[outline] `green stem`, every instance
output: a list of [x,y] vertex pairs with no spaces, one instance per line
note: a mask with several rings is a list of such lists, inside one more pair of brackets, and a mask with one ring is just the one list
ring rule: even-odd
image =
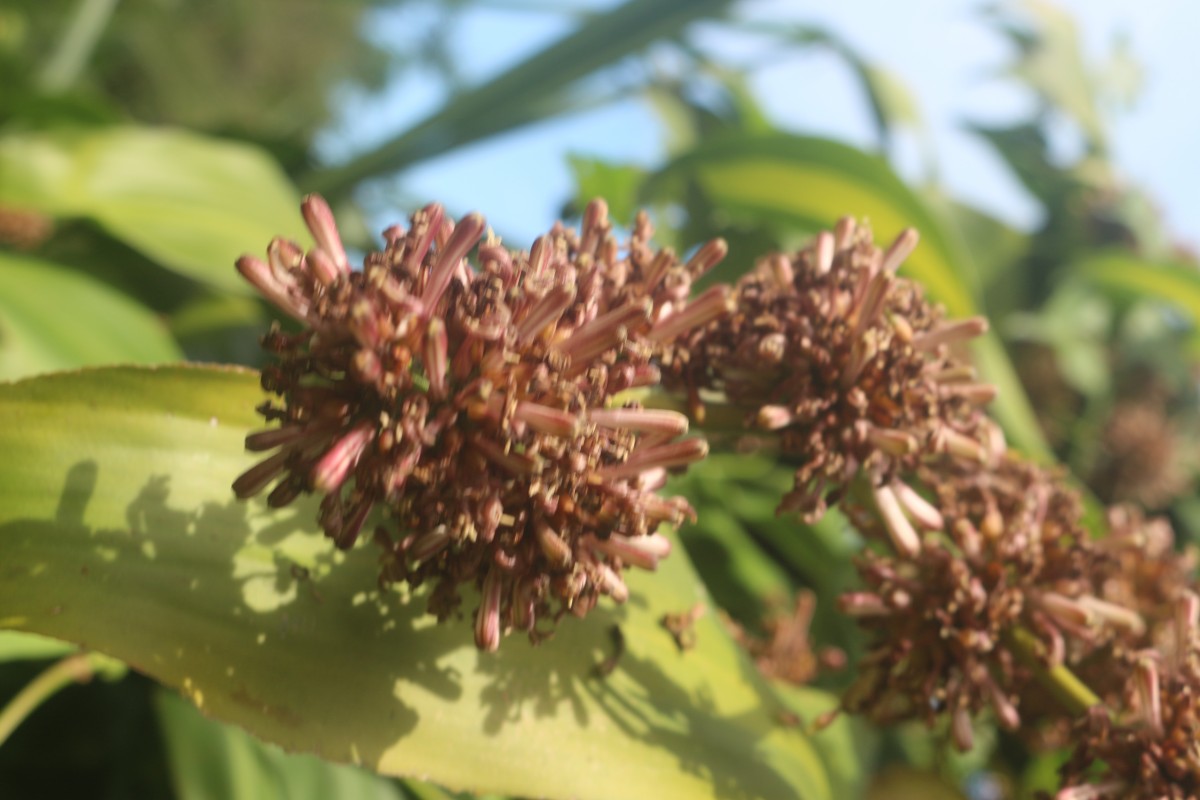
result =
[[96,654],[84,653],[74,653],[53,664],[23,688],[0,712],[0,746],[4,743],[14,730],[43,702],[70,683],[85,683],[93,677],[97,667]]
[[1092,707],[1103,704],[1101,699],[1069,669],[1063,664],[1047,667],[1042,656],[1044,647],[1034,634],[1023,628],[1016,628],[1004,636],[1007,644],[1020,661],[1033,672],[1038,680],[1070,714],[1079,716]]
[[53,93],[64,91],[76,81],[87,63],[119,0],[80,0],[70,24],[61,41],[38,77],[38,85],[42,90]]

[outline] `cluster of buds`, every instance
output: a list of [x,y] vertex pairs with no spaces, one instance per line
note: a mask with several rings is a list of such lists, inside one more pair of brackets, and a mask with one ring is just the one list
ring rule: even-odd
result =
[[702,391],[721,393],[729,404],[747,409],[747,427],[774,432],[784,455],[798,461],[793,490],[782,499],[780,511],[797,511],[812,522],[841,497],[856,476],[866,474],[877,484],[886,484],[930,455],[946,452],[978,461],[986,460],[995,428],[986,424],[979,408],[994,398],[994,387],[976,381],[973,370],[959,355],[955,347],[987,331],[983,317],[949,322],[913,282],[895,273],[917,244],[916,230],[906,230],[884,251],[875,246],[870,230],[847,217],[796,254],[766,257],[735,285],[737,311],[682,339],[671,360],[668,382],[687,390],[694,415],[703,415]]
[[617,245],[602,201],[589,204],[579,233],[558,225],[527,252],[505,249],[475,213],[454,223],[437,204],[413,214],[410,227],[388,229],[385,250],[368,254],[362,269],[352,269],[328,205],[311,195],[301,209],[316,246],[308,251],[280,238],[270,244],[267,261],[244,255],[237,268],[265,297],[300,323],[299,333],[275,326],[263,341],[275,362],[263,371],[263,387],[279,398],[259,408],[272,427],[247,436],[248,450],[274,452],[234,481],[236,495],[248,498],[273,484],[267,503],[278,508],[307,493],[321,493],[320,525],[339,547],[352,547],[376,508],[391,519],[374,532],[383,554],[383,582],[432,583],[428,608],[442,620],[457,614],[463,584],[479,588],[475,640],[480,649],[495,650],[504,631],[523,630],[536,640],[547,632],[538,622],[589,611],[602,595],[625,600],[624,566],[651,568],[670,550],[658,524],[679,522],[693,513],[686,500],[657,496],[667,471],[705,457],[708,445],[700,438],[681,438],[689,426],[684,415],[620,401],[621,393],[658,383],[657,358],[676,338],[728,311],[728,289],[718,288],[689,301],[691,283],[726,254],[723,241],[711,242],[684,264],[670,252],[651,249],[649,223],[641,216],[625,249]]

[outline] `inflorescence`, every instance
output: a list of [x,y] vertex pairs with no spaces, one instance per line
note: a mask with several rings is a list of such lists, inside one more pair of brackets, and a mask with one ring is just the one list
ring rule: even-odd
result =
[[[718,285],[693,296],[693,283],[727,255],[724,241],[710,241],[686,261],[650,245],[652,227],[641,213],[624,245],[615,238],[602,200],[588,205],[578,232],[558,224],[526,252],[504,248],[474,213],[456,222],[432,204],[385,233],[386,247],[352,269],[328,205],[313,195],[301,205],[315,248],[274,239],[264,260],[244,255],[237,268],[263,295],[299,323],[286,330],[276,323],[262,343],[275,360],[262,372],[262,386],[276,397],[259,408],[271,426],[247,437],[247,448],[270,454],[233,483],[243,499],[272,486],[266,500],[278,508],[310,492],[321,496],[319,523],[339,548],[351,548],[371,519],[382,554],[381,583],[431,584],[428,609],[442,621],[459,613],[464,585],[476,588],[475,644],[492,651],[505,633],[519,629],[538,642],[564,614],[584,615],[604,596],[626,600],[625,567],[654,568],[671,546],[657,528],[695,517],[686,499],[657,495],[669,471],[704,458],[709,445],[688,433],[687,415],[642,405],[634,397],[660,383],[686,394],[692,418],[703,420],[706,404],[722,403],[742,413],[746,429],[774,437],[796,474],[778,509],[814,521],[835,505],[869,541],[854,562],[862,585],[840,597],[840,608],[866,632],[866,652],[840,708],[885,723],[909,719],[943,722],[954,745],[971,748],[975,716],[989,712],[1003,728],[1044,730],[1042,742],[1077,743],[1062,773],[1061,800],[1108,797],[1192,797],[1200,790],[1200,648],[1194,554],[1177,550],[1169,524],[1124,506],[1108,509],[1109,536],[1093,539],[1084,527],[1084,504],[1064,475],[1009,453],[998,428],[982,411],[996,390],[976,378],[961,345],[987,331],[984,319],[950,320],[897,270],[918,243],[911,229],[880,250],[867,227],[846,219],[794,254],[766,256],[733,287]],[[799,683],[842,661],[840,651],[813,649],[807,637],[816,599],[802,593],[792,619],[771,624],[769,642],[744,637],[764,672]]]
[[779,510],[800,512],[813,522],[842,497],[855,477],[864,473],[890,503],[893,479],[931,454],[948,452],[984,462],[998,433],[978,409],[994,397],[995,388],[977,381],[973,370],[954,347],[986,331],[984,318],[951,321],[925,299],[919,285],[895,273],[919,241],[915,230],[906,230],[884,251],[875,246],[869,228],[845,217],[832,232],[821,232],[810,245],[791,255],[777,254],[765,258],[735,286],[736,311],[681,339],[667,381],[688,391],[694,414],[703,414],[703,392],[721,392],[728,403],[746,408],[747,428],[774,432],[784,455],[799,462],[793,491],[783,498]]
[[375,530],[384,551],[383,582],[434,583],[428,609],[444,621],[459,609],[463,583],[479,587],[475,632],[478,647],[492,651],[505,630],[525,630],[534,640],[546,634],[539,622],[569,613],[583,616],[603,594],[623,602],[628,592],[620,574],[627,565],[652,569],[671,547],[657,529],[662,522],[677,523],[694,514],[685,500],[657,496],[667,471],[705,457],[705,440],[685,437],[689,421],[677,412],[644,409],[621,393],[657,383],[656,355],[678,336],[727,312],[728,292],[722,287],[689,300],[691,283],[725,256],[724,242],[712,241],[683,264],[668,250],[651,250],[649,223],[642,217],[625,249],[617,245],[602,201],[589,204],[579,234],[558,225],[526,252],[509,250],[485,231],[484,218],[472,214],[455,223],[435,204],[413,215],[410,227],[386,230],[386,249],[367,255],[362,269],[352,269],[328,205],[311,195],[301,207],[316,246],[308,251],[280,238],[271,243],[266,261],[246,255],[237,268],[264,296],[302,325],[297,333],[275,326],[262,343],[276,361],[262,371],[263,387],[278,397],[259,409],[273,426],[247,437],[247,448],[272,453],[233,484],[238,497],[249,497],[274,483],[267,502],[277,508],[308,492],[321,494],[320,524],[339,547],[352,547],[376,507],[390,515],[393,525]]

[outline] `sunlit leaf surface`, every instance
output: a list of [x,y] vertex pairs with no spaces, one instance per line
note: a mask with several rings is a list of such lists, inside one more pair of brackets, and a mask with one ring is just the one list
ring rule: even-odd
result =
[[10,380],[41,372],[108,363],[158,363],[178,360],[183,355],[163,324],[154,314],[110,287],[82,273],[43,260],[0,252],[0,380]]
[[[630,576],[631,599],[623,608],[604,604],[583,621],[565,619],[556,639],[536,650],[519,638],[508,638],[495,656],[476,652],[469,624],[437,626],[423,614],[423,599],[376,591],[376,554],[370,545],[339,556],[312,530],[312,506],[277,513],[233,500],[228,482],[251,462],[241,446],[261,396],[255,374],[225,368],[117,368],[46,377],[0,387],[0,571],[0,626],[53,636],[113,655],[183,693],[204,712],[287,748],[460,788],[556,798],[829,798],[831,792],[818,758],[801,732],[778,722],[779,703],[709,612],[696,622],[697,647],[681,653],[658,620],[706,599],[684,553],[677,551],[656,574]],[[596,667],[607,660],[613,671],[602,677]]]
[[273,235],[297,237],[303,229],[295,210],[299,197],[277,165],[264,153],[252,147],[179,130],[119,127],[32,135],[12,134],[0,138],[0,202],[61,217],[85,217],[98,223],[111,234],[166,267],[213,286],[238,292],[247,290],[231,265],[245,250],[264,251]]

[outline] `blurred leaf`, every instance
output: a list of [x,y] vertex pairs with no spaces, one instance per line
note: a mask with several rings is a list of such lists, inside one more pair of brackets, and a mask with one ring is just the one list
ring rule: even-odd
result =
[[[0,662],[23,660],[37,660],[61,657],[77,649],[74,645],[38,635],[8,630],[0,630]],[[5,622],[0,617],[0,625]]]
[[738,26],[744,29],[775,37],[795,46],[808,47],[815,45],[826,47],[844,61],[860,84],[882,149],[888,149],[896,128],[907,127],[918,137],[928,163],[932,163],[932,143],[922,117],[918,101],[904,82],[894,73],[863,57],[847,40],[828,28],[814,25],[781,25],[774,22],[739,21]]
[[316,171],[300,182],[308,188],[337,197],[345,194],[360,181],[390,173],[457,148],[557,114],[567,107],[563,92],[574,82],[645,48],[649,43],[674,35],[691,22],[720,13],[732,0],[694,0],[688,3],[662,2],[658,0],[629,0],[613,9],[593,16],[573,32],[483,84],[455,96],[432,115],[372,151],[360,155],[347,164]]
[[756,631],[761,631],[763,621],[772,607],[772,599],[777,607],[785,607],[795,589],[784,570],[759,548],[740,520],[716,502],[705,502],[697,507],[699,522],[681,531],[681,537],[691,558],[716,602],[738,622]]
[[197,298],[172,314],[169,319],[170,329],[190,360],[258,366],[262,363],[263,353],[258,341],[267,317],[260,302],[249,297],[226,295],[211,295]]
[[263,251],[276,234],[298,239],[301,230],[295,210],[299,197],[275,163],[263,152],[247,145],[214,139],[181,130],[116,127],[0,136],[0,202],[57,216],[88,218],[164,266],[224,291],[248,292],[232,265],[247,248]]
[[1035,341],[1051,347],[1056,357],[1056,364],[1067,384],[1084,395],[1095,396],[1108,393],[1110,386],[1110,366],[1106,343],[1113,317],[1110,304],[1088,287],[1075,280],[1061,284],[1037,314],[1014,314],[1006,320],[1005,329],[1009,338]]
[[[945,305],[951,316],[968,316],[978,312],[970,286],[969,257],[925,203],[903,183],[883,160],[848,146],[824,139],[777,134],[761,136],[731,136],[707,142],[674,160],[647,182],[643,197],[663,201],[684,196],[686,186],[693,182],[712,204],[730,217],[810,233],[831,226],[841,215],[850,214],[869,220],[877,240],[885,244],[907,227],[914,226],[921,232],[921,242],[900,270],[921,283],[930,297]],[[977,342],[974,351],[982,375],[1001,390],[991,410],[1005,428],[1011,441],[1034,457],[1047,457],[1048,451],[1016,375],[995,334],[990,333]]]
[[568,162],[573,173],[576,190],[575,202],[581,211],[593,198],[604,198],[607,202],[611,218],[623,226],[631,225],[639,208],[637,201],[638,191],[645,177],[645,169],[634,165],[613,163],[608,161],[577,155],[570,155]]
[[978,296],[985,312],[993,318],[999,320],[1016,307],[1020,297],[1019,289],[1026,267],[1024,258],[1030,246],[1030,236],[1008,225],[991,215],[939,193],[926,191],[924,195],[928,203],[940,212],[940,217],[956,228],[962,241],[968,244],[979,282]]
[[1102,70],[1096,77],[1096,86],[1112,104],[1124,110],[1131,109],[1145,86],[1145,70],[1134,54],[1128,30],[1119,30],[1116,35],[1107,63],[1102,65]]
[[1118,296],[1144,298],[1158,301],[1187,314],[1193,327],[1200,321],[1200,268],[1191,264],[1161,260],[1148,260],[1129,253],[1115,251],[1086,257],[1069,267],[1072,275]]
[[29,257],[0,252],[0,380],[9,380],[37,373],[107,363],[158,363],[180,360],[183,355],[158,317],[102,283],[65,267]]
[[[381,88],[394,59],[395,44],[370,35],[370,10],[385,5],[386,0],[348,0],[307,5],[304,14],[295,14],[291,0],[211,0],[202,4],[167,2],[76,3],[11,0],[3,5],[20,7],[22,29],[8,60],[0,51],[0,85],[4,85],[5,67],[24,83],[41,69],[61,46],[73,19],[107,5],[117,8],[74,84],[79,96],[101,99],[126,119],[228,133],[271,144],[278,155],[306,154],[313,133],[328,123],[336,104],[330,101],[337,91]],[[0,22],[0,36],[12,30]],[[16,110],[27,121],[28,108]]]
[[272,745],[261,743],[240,729],[205,718],[198,710],[174,694],[159,690],[156,699],[157,712],[164,736],[175,794],[178,800],[256,800],[260,798],[285,798],[289,800],[325,800],[329,798],[352,798],[364,800],[403,800],[403,794],[387,780],[356,767],[334,764],[309,755],[289,754]]
[[1077,122],[1093,147],[1103,151],[1107,134],[1095,100],[1096,84],[1084,63],[1075,23],[1070,15],[1046,0],[1012,0],[1006,3],[989,6],[984,14],[995,21],[999,30],[1007,35],[1018,50],[1019,55],[1008,71],[1012,75],[1028,84],[1047,104],[1068,114]]
[[[821,755],[830,779],[833,798],[861,798],[872,771],[870,765],[878,748],[878,735],[864,719],[841,714],[831,724],[811,736],[812,743]],[[812,687],[804,687],[772,682],[786,709],[797,716],[801,725],[811,725],[823,714],[836,708],[840,702],[837,696]]]
[[1078,187],[1078,182],[1071,173],[1051,163],[1045,134],[1041,126],[1031,123],[1023,123],[1008,127],[973,125],[967,127],[990,143],[1009,166],[1025,188],[1039,201],[1052,212],[1061,210],[1065,198]]
[[902,268],[917,279],[955,315],[970,314],[975,308],[968,285],[952,265],[953,246],[927,207],[903,184],[882,159],[830,140],[781,134],[727,136],[704,143],[676,159],[649,180],[642,194],[657,201],[682,196],[681,182],[695,179],[709,198],[731,215],[758,221],[768,221],[810,233],[832,225],[845,213],[869,220],[878,240],[887,242],[911,225],[921,230],[922,242]]
[[[740,793],[758,797],[831,798],[821,763],[802,734],[779,726],[769,712],[778,702],[711,613],[696,622],[697,647],[682,654],[658,621],[665,613],[684,611],[706,597],[685,555],[678,551],[654,574],[629,575],[631,600],[622,607],[600,606],[585,620],[566,620],[553,640],[535,649],[514,636],[495,655],[476,652],[469,624],[437,626],[424,612],[424,596],[377,591],[377,555],[371,545],[338,554],[313,529],[315,502],[278,512],[232,499],[229,481],[254,461],[243,450],[244,435],[260,425],[252,409],[263,398],[254,372],[181,368],[94,370],[0,386],[0,451],[7,453],[0,481],[0,602],[8,627],[53,635],[109,653],[176,689],[212,717],[237,724],[273,743],[393,774],[427,778],[457,788],[553,797],[700,798]],[[626,645],[611,674],[598,679],[595,666],[613,655],[618,625]]]
[[932,772],[918,770],[903,766],[892,766],[879,773],[874,779],[865,796],[867,800],[967,800],[966,796],[947,784],[944,779]]

